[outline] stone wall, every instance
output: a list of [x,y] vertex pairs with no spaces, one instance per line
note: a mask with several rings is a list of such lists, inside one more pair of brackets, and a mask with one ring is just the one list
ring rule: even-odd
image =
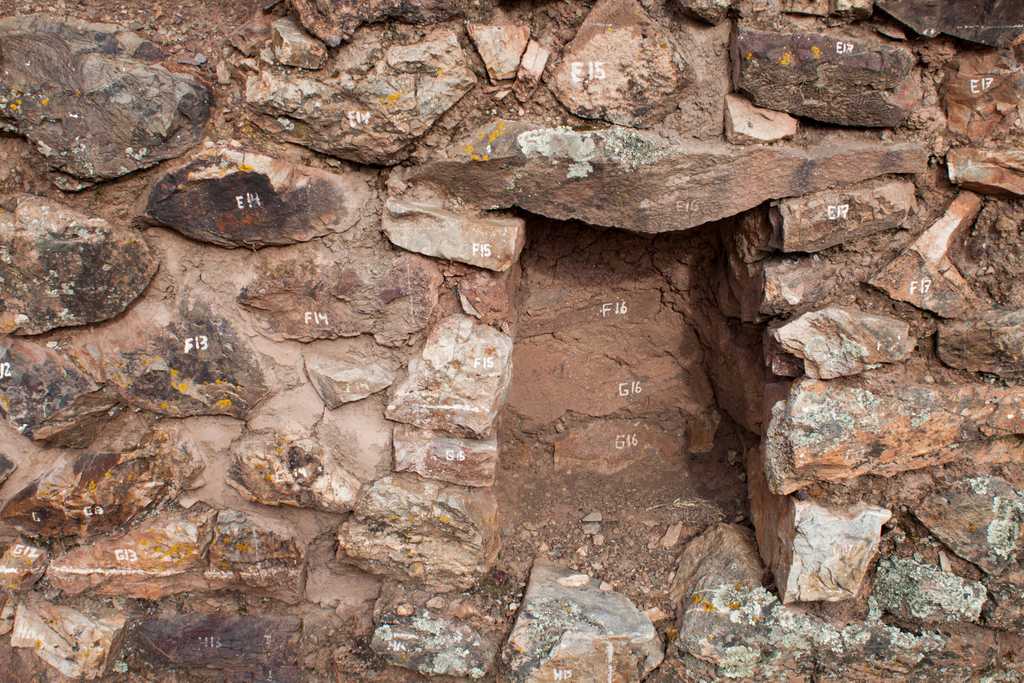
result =
[[1024,287],[1024,119],[1024,6],[1015,0],[625,0],[529,2],[329,1],[133,2],[16,0],[0,14],[0,665],[3,681],[395,681],[1024,680],[1024,575]]

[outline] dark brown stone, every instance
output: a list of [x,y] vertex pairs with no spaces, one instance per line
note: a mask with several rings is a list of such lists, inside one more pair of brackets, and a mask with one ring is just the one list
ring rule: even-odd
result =
[[937,348],[940,359],[949,366],[977,372],[985,372],[1010,377],[1019,376],[1024,370],[1024,310],[1018,309],[1005,310],[993,309],[966,320],[946,322],[939,326]]
[[205,573],[212,587],[241,590],[248,594],[260,594],[291,604],[301,602],[304,595],[305,569],[305,550],[295,538],[295,532],[284,522],[255,514],[222,509],[218,514],[213,528],[213,538],[209,547],[209,566]]
[[208,89],[192,77],[171,72],[148,61],[161,56],[155,45],[112,24],[95,24],[38,14],[12,17],[0,21],[0,129],[26,136],[44,155],[49,168],[72,177],[57,182],[65,189],[79,189],[90,183],[115,178],[177,156],[199,141],[209,114],[211,95]]
[[777,33],[740,29],[734,36],[732,50],[734,87],[750,95],[756,105],[835,124],[872,127],[892,127],[900,125],[908,116],[920,97],[920,86],[911,72],[915,62],[912,52],[903,48],[880,45],[842,36],[807,33]]
[[471,3],[466,0],[361,0],[357,3],[350,0],[290,0],[304,26],[330,46],[335,47],[351,39],[353,33],[362,25],[388,20],[416,24],[430,24],[462,15]]
[[345,232],[359,221],[364,207],[372,196],[367,176],[354,172],[335,174],[311,167],[301,166],[231,147],[207,149],[182,167],[160,177],[151,188],[145,216],[156,223],[176,230],[189,237],[226,247],[258,247],[296,243],[332,233]]
[[0,453],[0,486],[2,486],[5,481],[16,468],[17,466],[4,455],[5,454]]
[[876,6],[924,36],[933,37],[942,33],[978,43],[994,46],[1007,46],[1024,31],[1024,6],[1017,0],[876,0]]

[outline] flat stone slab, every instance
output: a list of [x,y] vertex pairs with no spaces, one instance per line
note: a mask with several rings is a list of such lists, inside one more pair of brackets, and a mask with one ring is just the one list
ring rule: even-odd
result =
[[996,47],[1006,47],[1024,31],[1024,6],[1015,0],[875,0],[876,6],[922,35],[932,37],[942,33],[985,45]]
[[975,372],[984,372],[1006,377],[1014,377],[1024,373],[1024,309],[991,309],[965,320],[944,322],[938,327],[937,349],[939,357],[946,365]]
[[1024,196],[1024,151],[1015,149],[995,150],[984,150],[972,148],[957,148],[949,151],[947,155],[947,164],[950,181],[966,189],[985,194],[1014,197]]
[[361,0],[355,3],[348,0],[290,0],[305,27],[333,48],[350,40],[357,29],[363,25],[391,20],[413,24],[432,24],[459,16],[470,6],[468,0]]
[[85,614],[67,606],[57,605],[32,594],[19,603],[15,613],[11,647],[30,648],[42,660],[65,676],[80,680],[97,680],[110,672],[111,658],[119,648],[126,619],[124,615],[109,610],[97,615]]
[[486,439],[468,439],[453,437],[447,434],[418,429],[405,425],[397,425],[393,433],[394,453],[394,470],[398,472],[411,471],[423,477],[465,486],[488,487],[494,485],[498,459],[498,444],[496,436]]

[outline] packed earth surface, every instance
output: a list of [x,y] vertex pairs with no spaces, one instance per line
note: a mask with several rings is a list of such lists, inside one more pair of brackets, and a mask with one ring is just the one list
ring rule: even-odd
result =
[[98,0],[0,0],[0,683],[79,681],[186,683],[510,682],[917,681],[1024,682],[1024,4],[1017,0]]

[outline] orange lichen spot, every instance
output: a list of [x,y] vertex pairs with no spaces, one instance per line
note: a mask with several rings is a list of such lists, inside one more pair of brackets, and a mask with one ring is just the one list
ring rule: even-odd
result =
[[215,404],[215,406],[220,409],[229,409],[232,405],[232,400],[225,398],[218,400]]
[[753,55],[754,56],[752,51],[748,51],[745,55],[745,59],[749,61],[753,59]]
[[700,604],[702,600],[700,596],[696,594],[694,594],[691,599],[692,604]]
[[822,50],[817,46],[812,46],[810,50],[812,56],[816,59],[820,59],[822,55]]
[[778,63],[783,66],[788,66],[792,64],[793,60],[793,56],[791,52],[787,50],[783,54],[779,59]]
[[40,100],[40,104],[43,106],[47,106],[49,103],[49,98],[44,97]]
[[21,101],[20,99],[13,102],[9,105],[9,108],[13,111],[17,111],[21,106]]
[[731,602],[728,605],[731,610],[736,610],[740,608],[741,607],[741,603],[735,600]]
[[399,100],[401,96],[401,92],[397,92],[397,91],[381,98],[385,105],[393,105]]
[[702,607],[702,609],[706,612],[712,612],[716,611],[716,609],[712,603],[710,602],[705,602]]

